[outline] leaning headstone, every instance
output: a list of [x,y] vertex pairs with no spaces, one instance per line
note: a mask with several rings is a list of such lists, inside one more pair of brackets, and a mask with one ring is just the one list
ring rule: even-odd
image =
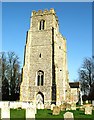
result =
[[53,109],[53,115],[59,115],[60,113],[60,107],[56,106],[54,106]]
[[86,108],[85,106],[85,114],[93,115],[92,114],[92,107],[87,106]]
[[66,112],[64,115],[64,120],[74,120],[74,118],[73,113],[69,112]]
[[55,104],[51,104],[51,109],[52,111],[54,106],[55,108]]
[[28,107],[26,110],[26,120],[30,120],[28,119],[32,120],[35,120],[35,109],[33,108]]
[[5,102],[4,101],[3,106],[1,109],[1,119],[5,119],[10,120],[10,111],[9,102]]
[[71,106],[71,110],[76,110],[76,103],[72,103]]

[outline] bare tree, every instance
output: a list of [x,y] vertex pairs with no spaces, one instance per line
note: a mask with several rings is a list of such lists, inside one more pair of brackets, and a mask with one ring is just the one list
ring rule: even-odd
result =
[[0,73],[1,83],[0,81],[2,92],[2,99],[4,100],[9,99],[9,85],[8,80],[6,75],[7,65],[7,60],[5,52],[1,52],[3,53],[0,53]]
[[[18,91],[19,91],[18,87],[16,86],[19,86],[20,82],[21,81],[19,75],[20,77],[20,64],[18,56],[13,52],[7,52],[9,53],[4,54],[6,53],[1,53],[1,57],[0,58],[2,62],[2,70],[1,68],[2,72],[2,92],[4,95],[2,95],[3,98],[8,100],[8,99],[11,100],[15,100],[15,96],[17,92]],[[7,93],[10,97],[11,98],[6,97],[8,98],[5,97],[6,92],[9,92]],[[5,94],[4,93],[5,90]],[[8,89],[5,89],[6,88]]]
[[90,91],[90,89],[92,85],[94,82],[93,75],[92,74],[92,70],[94,66],[94,64],[92,58],[85,58],[81,67],[79,70],[79,79],[81,83],[81,88],[84,94],[88,95],[88,94]]

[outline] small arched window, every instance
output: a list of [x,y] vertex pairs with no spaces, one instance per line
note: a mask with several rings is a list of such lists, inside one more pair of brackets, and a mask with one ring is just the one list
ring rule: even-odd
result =
[[39,70],[37,74],[37,86],[43,86],[44,80],[44,72],[40,70]]
[[45,20],[41,20],[40,23],[39,30],[44,30],[45,26]]

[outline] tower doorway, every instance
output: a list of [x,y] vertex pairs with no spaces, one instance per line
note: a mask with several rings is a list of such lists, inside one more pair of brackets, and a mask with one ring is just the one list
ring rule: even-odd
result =
[[37,109],[44,109],[44,95],[40,92],[38,92],[36,96],[36,105]]

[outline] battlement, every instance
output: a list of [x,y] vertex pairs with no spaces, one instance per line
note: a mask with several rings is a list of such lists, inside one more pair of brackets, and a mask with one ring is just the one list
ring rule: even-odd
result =
[[56,14],[54,9],[52,8],[49,10],[45,9],[44,11],[40,10],[36,11],[32,11],[32,15],[30,16],[33,16],[44,15],[48,14],[46,15],[50,14],[54,14],[55,15]]

